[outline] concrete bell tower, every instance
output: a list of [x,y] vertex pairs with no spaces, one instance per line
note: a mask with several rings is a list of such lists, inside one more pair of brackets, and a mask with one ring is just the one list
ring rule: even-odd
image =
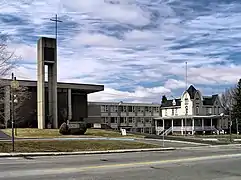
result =
[[43,130],[46,126],[45,121],[45,65],[49,66],[48,67],[48,113],[49,119],[52,124],[53,128],[58,128],[57,106],[57,52],[56,39],[52,38],[42,37],[38,40],[37,49],[37,112],[38,128]]

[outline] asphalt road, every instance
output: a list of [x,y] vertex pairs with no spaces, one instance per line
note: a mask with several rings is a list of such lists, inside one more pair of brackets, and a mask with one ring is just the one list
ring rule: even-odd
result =
[[241,147],[229,147],[215,148],[201,147],[198,149],[182,150],[178,150],[170,152],[156,152],[134,153],[95,155],[76,156],[42,157],[10,158],[0,158],[0,179],[11,180],[17,179],[20,180],[38,180],[42,179],[51,180],[72,180],[76,179],[83,180],[111,180],[109,179],[118,180],[122,179],[133,180],[141,179],[164,180],[204,180],[241,180],[241,173],[240,169],[241,165]]

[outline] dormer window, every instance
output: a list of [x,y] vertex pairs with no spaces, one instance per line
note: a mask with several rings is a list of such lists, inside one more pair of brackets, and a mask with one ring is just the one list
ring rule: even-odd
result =
[[174,106],[176,106],[176,102],[175,99],[173,99],[172,104]]

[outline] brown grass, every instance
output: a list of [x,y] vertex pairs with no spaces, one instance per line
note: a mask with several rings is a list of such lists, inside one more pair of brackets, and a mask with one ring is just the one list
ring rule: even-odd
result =
[[[16,141],[15,144],[15,152],[66,152],[83,151],[104,150],[128,149],[150,148],[155,148],[160,146],[131,141],[119,141],[97,140],[93,140],[69,141],[65,140],[67,141]],[[12,150],[12,146],[11,142],[2,142],[4,141],[0,142],[0,152],[11,152]]]

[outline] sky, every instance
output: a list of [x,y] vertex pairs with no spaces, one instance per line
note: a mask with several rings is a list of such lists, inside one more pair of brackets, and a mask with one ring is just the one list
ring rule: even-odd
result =
[[88,96],[88,101],[111,101],[159,103],[163,94],[170,98],[181,96],[186,86],[185,76],[186,70],[185,62],[187,62],[187,85],[193,85],[205,95],[209,95],[223,92],[227,88],[232,86],[240,79],[241,69],[240,53],[241,47],[241,1],[223,0],[187,0],[183,1],[178,0],[72,0],[0,0],[0,32],[8,35],[8,48],[19,57],[18,66],[14,71],[18,79],[36,80],[37,66],[36,43],[41,36],[48,37],[55,37],[55,23],[49,20],[57,14],[60,21],[58,25],[58,81],[67,82],[94,84],[103,84],[105,88],[104,92],[95,93]]

